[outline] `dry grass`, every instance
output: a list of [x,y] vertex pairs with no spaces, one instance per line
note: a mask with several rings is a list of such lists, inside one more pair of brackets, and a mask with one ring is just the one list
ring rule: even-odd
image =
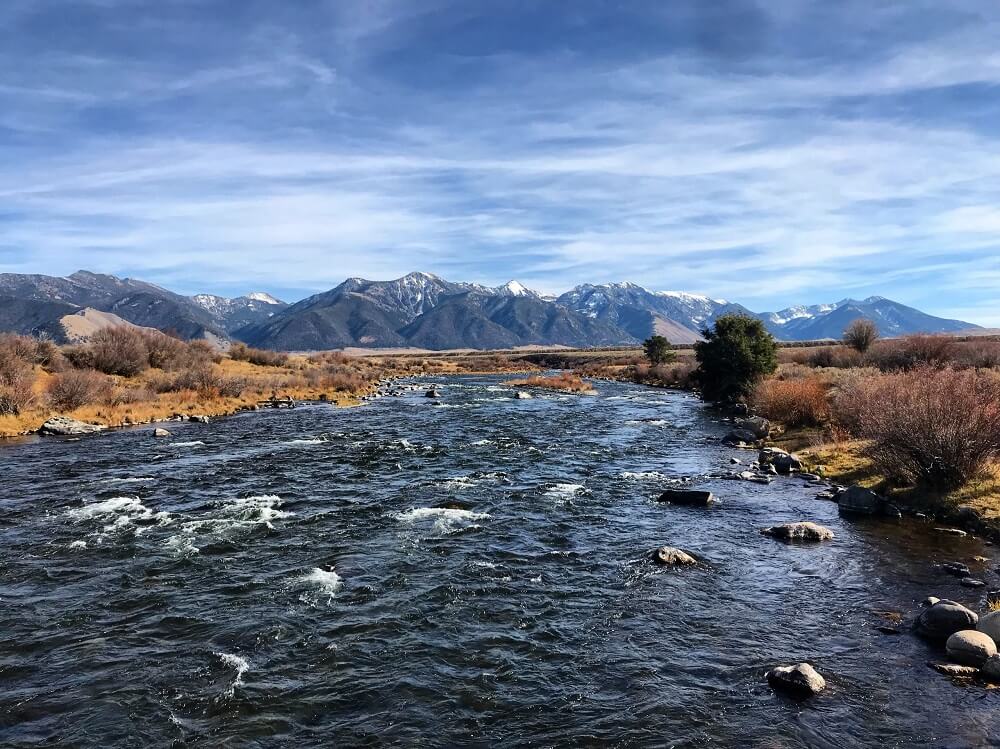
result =
[[525,379],[508,381],[504,384],[516,387],[536,387],[569,392],[585,393],[593,391],[593,386],[574,373],[563,373],[553,376],[532,376]]
[[828,386],[819,378],[814,376],[808,378],[784,380],[770,379],[763,381],[756,387],[751,399],[753,406],[760,415],[789,427],[815,427],[825,425],[829,420],[831,415],[828,394]]

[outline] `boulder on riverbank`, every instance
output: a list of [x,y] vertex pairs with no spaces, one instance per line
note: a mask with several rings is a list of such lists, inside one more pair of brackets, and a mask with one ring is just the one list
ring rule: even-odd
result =
[[758,462],[760,466],[772,466],[777,474],[788,475],[795,471],[800,471],[802,467],[801,462],[798,457],[783,450],[772,447],[765,447],[760,452],[758,456]]
[[706,506],[716,501],[714,495],[709,491],[685,489],[668,489],[663,491],[658,499],[659,502],[667,502],[673,504],[687,506]]
[[57,416],[49,419],[39,428],[38,432],[44,435],[67,436],[76,436],[94,433],[105,430],[107,426],[86,423],[66,416]]
[[962,665],[950,663],[933,662],[929,662],[928,665],[937,671],[948,676],[955,677],[972,677],[979,673],[979,669],[971,666]]
[[789,692],[797,696],[807,697],[818,694],[824,690],[826,686],[825,680],[809,663],[801,663],[794,665],[777,667],[767,672],[766,677],[768,682],[773,688]]
[[900,511],[884,497],[864,487],[855,485],[848,488],[839,494],[837,498],[840,513],[845,515],[868,516],[899,517]]
[[1000,643],[1000,609],[987,614],[980,618],[976,626],[976,629],[992,638],[995,642]]
[[943,642],[956,632],[972,629],[977,625],[979,618],[977,614],[964,606],[954,601],[943,599],[925,609],[916,620],[915,625],[917,633],[929,640]]
[[784,524],[762,529],[761,533],[774,538],[787,541],[797,541],[816,542],[834,539],[834,532],[825,527],[809,521],[803,521]]
[[997,647],[993,639],[984,633],[976,630],[962,630],[951,635],[946,642],[946,652],[951,659],[961,664],[978,667],[982,666],[989,658],[997,655]]
[[684,566],[697,564],[697,560],[693,556],[682,550],[674,547],[664,546],[655,550],[652,555],[653,562],[663,566]]
[[769,436],[771,425],[768,419],[758,416],[741,420],[738,423],[738,427],[753,434],[756,439],[764,439]]
[[728,446],[744,448],[751,448],[756,446],[758,439],[754,432],[744,429],[733,429],[722,438],[722,443]]
[[982,674],[993,682],[1000,682],[1000,655],[993,655],[986,660],[982,667]]

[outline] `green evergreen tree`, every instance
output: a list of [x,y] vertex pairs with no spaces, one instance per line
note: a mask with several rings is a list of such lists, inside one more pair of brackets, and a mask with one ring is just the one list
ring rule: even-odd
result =
[[777,344],[760,320],[741,315],[729,314],[717,319],[713,328],[701,331],[705,340],[695,344],[695,353],[699,365],[695,377],[705,400],[720,402],[735,402],[748,396],[759,381],[777,370]]
[[658,335],[654,335],[642,343],[646,357],[652,365],[659,365],[674,361],[675,355],[670,343],[665,337]]

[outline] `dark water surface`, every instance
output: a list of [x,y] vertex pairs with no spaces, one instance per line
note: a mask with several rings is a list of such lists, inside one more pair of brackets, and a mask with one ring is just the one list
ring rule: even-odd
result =
[[[622,746],[996,746],[1000,740],[1000,697],[981,688],[957,686],[925,666],[938,653],[910,635],[890,636],[876,631],[882,609],[912,614],[928,593],[980,605],[977,596],[931,570],[933,562],[985,553],[979,541],[946,537],[919,525],[845,521],[802,480],[784,479],[767,486],[700,477],[727,469],[730,456],[753,457],[718,445],[727,425],[686,394],[600,383],[598,398],[550,394],[519,402],[497,377],[443,378],[444,405],[436,407],[418,393],[349,410],[317,405],[288,411],[247,414],[205,425],[176,425],[169,441],[156,441],[145,431],[123,431],[75,441],[45,439],[0,448],[0,744],[7,746]],[[828,692],[805,704],[775,695],[763,681],[766,668],[808,659],[828,678]],[[759,535],[762,526],[806,518],[829,525],[837,539],[824,545],[788,546]],[[710,510],[659,505],[657,491],[686,476],[717,493],[721,502]],[[646,560],[653,547],[669,543],[692,551],[708,562],[698,569],[663,571]]]

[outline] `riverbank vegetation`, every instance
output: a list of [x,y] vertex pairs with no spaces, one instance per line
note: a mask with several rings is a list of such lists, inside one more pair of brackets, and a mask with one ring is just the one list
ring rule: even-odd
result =
[[593,386],[578,375],[573,373],[562,373],[552,376],[532,376],[524,379],[512,380],[504,384],[515,387],[535,387],[577,393],[588,393],[594,390]]
[[90,423],[113,426],[147,423],[182,415],[222,415],[252,408],[269,399],[322,400],[347,406],[374,390],[382,379],[404,375],[488,372],[523,372],[538,369],[532,364],[512,361],[503,356],[438,358],[351,357],[338,352],[296,355],[257,350],[236,344],[225,354],[203,341],[184,342],[158,332],[121,327],[101,330],[85,344],[59,347],[50,341],[10,334],[0,335],[0,437],[34,432],[51,416],[64,415]]

